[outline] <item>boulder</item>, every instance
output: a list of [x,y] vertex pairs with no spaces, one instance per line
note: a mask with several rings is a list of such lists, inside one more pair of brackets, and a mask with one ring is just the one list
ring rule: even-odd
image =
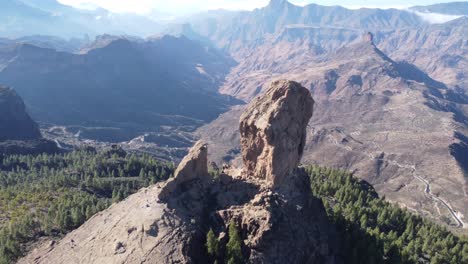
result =
[[302,156],[304,147],[306,142],[306,131],[307,125],[313,113],[313,109],[314,101],[311,96],[309,91],[296,82],[284,80],[280,80],[272,83],[270,87],[265,94],[252,101],[240,119],[240,127],[242,156],[245,168],[244,173],[255,178],[266,180],[267,184],[273,187],[280,185],[285,179],[298,165]]

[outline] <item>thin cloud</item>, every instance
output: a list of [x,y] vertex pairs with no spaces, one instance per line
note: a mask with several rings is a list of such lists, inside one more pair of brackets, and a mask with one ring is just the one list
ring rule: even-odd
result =
[[426,21],[430,23],[436,24],[445,23],[459,18],[463,16],[451,15],[450,15],[435,13],[427,13],[414,11],[415,15],[416,14]]

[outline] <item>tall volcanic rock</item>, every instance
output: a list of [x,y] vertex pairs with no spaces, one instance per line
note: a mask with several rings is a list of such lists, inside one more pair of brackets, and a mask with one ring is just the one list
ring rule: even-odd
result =
[[[242,124],[255,117],[265,123],[255,123],[258,128],[271,126],[276,128],[257,138],[245,131],[240,131],[248,137],[243,139],[244,153],[250,153],[245,161],[253,168],[262,167],[266,170],[244,170],[253,178],[243,174],[233,176],[225,171],[215,178],[209,175],[207,169],[207,144],[198,142],[179,166],[174,178],[163,184],[145,189],[93,217],[80,228],[72,232],[59,242],[44,243],[18,263],[210,263],[215,261],[208,256],[205,246],[206,235],[211,228],[219,235],[221,250],[217,260],[219,264],[227,260],[224,251],[228,237],[228,226],[233,222],[237,227],[242,240],[242,259],[246,263],[341,263],[339,244],[333,226],[329,223],[321,201],[311,196],[309,177],[302,169],[292,169],[298,164],[305,136],[303,132],[312,113],[313,100],[307,90],[294,82],[283,81],[275,83],[265,97],[259,99],[248,108],[254,112],[247,112],[242,119]],[[287,164],[288,171],[278,170],[267,166],[277,166],[273,163]],[[263,155],[263,151],[271,150],[276,148],[285,152],[272,155]],[[261,175],[264,171],[274,173],[265,179]],[[292,118],[291,114],[304,114],[304,117]],[[263,140],[264,147],[260,149],[256,142]],[[251,146],[262,151],[248,152]],[[288,156],[296,157],[292,160],[279,160]],[[284,141],[272,138],[285,136]],[[249,128],[245,125],[241,125],[241,130]]]
[[264,96],[258,98],[251,103],[241,117],[240,126],[242,154],[244,163],[246,167],[246,171],[265,179],[275,186],[284,181],[286,176],[295,169],[298,165],[302,156],[304,147],[306,143],[306,127],[313,113],[313,106],[314,102],[309,91],[298,83],[283,80],[274,82]]
[[[283,59],[275,60],[261,68],[255,67],[255,62],[263,58],[263,47],[258,47],[259,52],[245,59],[244,66],[249,65],[241,75],[229,77],[222,91],[248,101],[256,95],[266,93],[268,83],[278,79],[294,79],[310,90],[315,100],[314,113],[307,131],[307,142],[304,149],[303,162],[316,164],[348,170],[371,183],[381,195],[392,201],[413,209],[428,217],[453,226],[467,227],[468,180],[465,175],[468,162],[465,157],[468,119],[468,97],[431,78],[412,64],[394,61],[376,46],[371,35],[365,34],[362,41],[339,49],[332,54],[317,57],[313,60],[306,56],[300,56],[308,50],[285,49]],[[241,155],[239,141],[242,135],[236,131],[237,121],[244,109],[237,107],[198,131],[203,139],[215,147],[209,158],[217,162],[230,162],[236,165]]]
[[8,88],[0,86],[0,141],[11,140],[26,140],[37,139],[41,137],[39,129],[37,125],[30,117],[27,113],[25,107],[23,100],[16,94],[16,92]]

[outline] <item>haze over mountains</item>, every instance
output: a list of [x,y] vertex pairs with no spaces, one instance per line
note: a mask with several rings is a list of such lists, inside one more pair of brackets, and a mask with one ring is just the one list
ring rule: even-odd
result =
[[2,8],[0,11],[0,36],[11,37],[15,38],[27,35],[52,35],[67,38],[81,38],[86,35],[93,36],[106,33],[115,34],[148,35],[160,30],[160,24],[149,18],[133,14],[121,14],[113,13],[101,8],[94,10],[77,9],[66,5],[61,4],[55,0],[10,0],[2,2]]
[[[128,39],[103,36],[87,47],[83,54],[73,54],[35,46],[28,44],[21,44],[5,47],[2,56],[2,70],[0,74],[0,82],[14,88],[24,98],[34,118],[39,121],[50,124],[83,126],[100,131],[99,138],[109,141],[122,141],[129,140],[147,131],[158,131],[161,126],[181,127],[186,126],[195,126],[213,119],[237,101],[215,93],[218,87],[234,62],[220,52],[191,41],[184,37],[166,36],[146,41],[133,41]],[[109,133],[106,138],[105,131]]]
[[452,15],[468,15],[468,7],[466,3],[467,2],[454,2],[450,3],[436,4],[424,6],[415,6],[410,8],[410,10],[419,11],[419,12],[428,13],[434,13]]

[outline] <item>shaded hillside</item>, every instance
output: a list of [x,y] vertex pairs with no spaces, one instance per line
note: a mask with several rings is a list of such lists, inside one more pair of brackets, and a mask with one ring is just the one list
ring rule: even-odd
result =
[[[462,227],[467,221],[463,216],[468,215],[465,192],[468,185],[458,162],[450,153],[451,145],[460,140],[455,136],[457,132],[466,136],[466,97],[447,89],[445,85],[432,79],[413,65],[393,61],[373,44],[371,35],[365,35],[364,40],[323,56],[306,56],[312,52],[306,45],[299,49],[294,44],[286,43],[282,53],[260,46],[230,75],[220,91],[248,100],[263,92],[267,84],[274,80],[286,78],[296,80],[310,89],[316,102],[313,118],[308,128],[308,141],[305,149],[303,162],[310,162],[351,170],[374,185],[379,193],[394,201],[441,221],[448,219],[450,225]],[[211,158],[219,162],[237,162],[239,136],[235,130],[241,110],[237,107],[198,131],[201,136],[219,149]],[[263,56],[269,49],[275,61],[269,61]],[[241,74],[235,74],[238,68]],[[265,60],[263,64],[256,63]]]
[[177,38],[166,36],[148,41],[133,41],[123,38],[109,37],[100,38],[83,54],[72,54],[38,47],[27,44],[22,44],[7,48],[0,52],[0,61],[3,61],[3,68],[0,72],[0,81],[15,88],[24,99],[34,118],[39,121],[61,125],[78,125],[90,127],[112,128],[125,129],[127,141],[143,131],[157,131],[162,126],[180,127],[185,126],[197,126],[215,118],[233,104],[238,102],[227,97],[218,95],[216,89],[233,64],[232,60],[217,51],[182,37]]
[[23,100],[18,96],[14,90],[0,86],[0,162],[4,154],[5,155],[11,155],[15,154],[20,155],[33,155],[45,153],[57,153],[59,150],[56,143],[42,138],[39,128],[36,122],[31,119],[26,110]]
[[11,140],[24,140],[39,139],[41,136],[38,126],[29,116],[26,111],[25,106],[21,98],[11,89],[0,86],[0,141]]

